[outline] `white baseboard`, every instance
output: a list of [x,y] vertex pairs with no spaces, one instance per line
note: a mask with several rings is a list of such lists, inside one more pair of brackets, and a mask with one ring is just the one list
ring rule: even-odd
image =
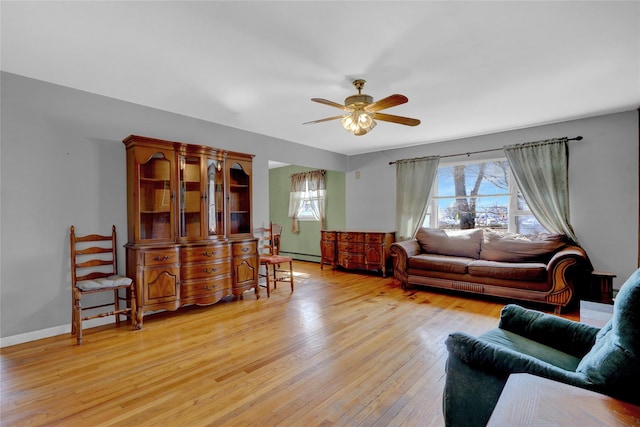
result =
[[[65,334],[70,334],[71,330],[71,325],[69,324],[49,328],[12,336],[0,338],[0,348],[6,347],[23,343]],[[91,319],[83,322],[83,330],[94,327],[100,326],[114,322],[114,317],[104,317],[102,318]]]

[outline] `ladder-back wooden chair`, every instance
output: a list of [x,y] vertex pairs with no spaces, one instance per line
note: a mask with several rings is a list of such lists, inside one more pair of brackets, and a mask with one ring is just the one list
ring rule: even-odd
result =
[[[136,297],[132,279],[117,274],[116,228],[112,226],[112,235],[104,235],[92,234],[81,236],[75,235],[75,228],[72,224],[70,228],[71,273],[72,291],[72,314],[71,333],[77,337],[77,345],[82,344],[82,321],[109,316],[115,316],[116,327],[120,326],[120,316],[125,315],[131,319],[132,328],[135,329],[136,317]],[[85,307],[82,306],[82,296],[94,293],[113,292],[113,302]],[[93,314],[83,317],[83,312],[93,309]],[[125,308],[120,308],[120,300],[125,300]],[[125,290],[125,296],[118,295],[121,289]],[[113,307],[112,311],[105,311],[103,307]]]
[[272,255],[280,255],[280,243],[282,231],[282,226],[278,224],[272,223],[270,225],[270,232],[272,239]]
[[[257,228],[256,233],[259,238],[260,255],[260,263],[264,268],[264,273],[259,272],[259,277],[265,278],[266,284],[267,296],[270,297],[270,287],[272,281],[275,290],[278,282],[289,282],[291,287],[292,292],[294,289],[292,259],[291,257],[279,255],[280,249],[280,239],[282,228],[280,225],[270,223],[269,228]],[[288,264],[288,269],[281,268],[281,264]]]

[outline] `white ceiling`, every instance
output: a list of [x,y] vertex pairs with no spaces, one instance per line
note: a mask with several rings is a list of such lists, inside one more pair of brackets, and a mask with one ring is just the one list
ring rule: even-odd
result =
[[[640,106],[640,2],[595,1],[529,2],[395,1],[215,1],[61,2],[1,1],[1,69],[5,71],[344,154],[355,154],[440,141],[634,109]],[[359,138],[344,131],[338,120],[305,126],[301,123],[340,114],[340,110],[309,101],[314,96],[341,103],[356,91],[350,83],[357,77],[368,81],[364,92],[378,100],[396,92],[408,96],[409,102],[384,112],[421,119],[422,124],[414,128],[381,121],[372,132]]]

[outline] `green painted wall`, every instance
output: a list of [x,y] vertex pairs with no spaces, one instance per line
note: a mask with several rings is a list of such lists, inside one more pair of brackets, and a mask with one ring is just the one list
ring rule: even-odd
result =
[[[281,224],[283,228],[281,243],[281,253],[291,256],[296,259],[319,262],[320,258],[320,236],[321,224],[316,221],[299,221],[299,233],[295,234],[291,232],[291,220],[288,216],[290,181],[290,176],[295,173],[308,171],[315,169],[301,166],[287,166],[269,170],[269,210],[270,218],[273,223]],[[325,228],[330,229],[344,229],[346,225],[345,180],[345,174],[341,172],[327,171],[326,177],[327,185],[326,219]]]

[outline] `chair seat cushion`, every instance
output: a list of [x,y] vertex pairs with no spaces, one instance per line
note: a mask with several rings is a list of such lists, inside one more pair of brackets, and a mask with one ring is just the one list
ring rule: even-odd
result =
[[76,284],[77,287],[82,290],[92,290],[96,289],[109,288],[121,286],[127,286],[132,283],[132,279],[124,276],[118,275],[113,275],[103,278],[92,279],[79,281]]
[[292,258],[287,256],[275,255],[267,255],[263,256],[260,256],[260,263],[278,264],[282,263],[291,262]]

